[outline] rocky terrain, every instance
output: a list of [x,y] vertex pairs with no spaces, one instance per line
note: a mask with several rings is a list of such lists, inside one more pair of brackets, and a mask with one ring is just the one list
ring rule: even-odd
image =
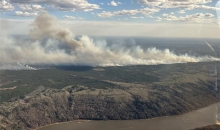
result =
[[[62,88],[57,88],[54,84],[58,84],[58,80],[51,77],[55,74],[48,75],[45,77],[49,83],[54,85],[54,87],[46,87],[47,82],[40,79],[42,85],[39,85],[32,91],[17,97],[10,98],[9,100],[5,101],[0,104],[0,127],[4,130],[26,130],[33,129],[53,123],[70,121],[75,119],[96,120],[118,120],[139,119],[143,119],[164,116],[170,116],[184,113],[210,105],[219,101],[218,94],[214,89],[209,76],[207,76],[207,64],[205,63],[198,66],[196,64],[188,65],[187,67],[184,65],[179,65],[173,66],[171,70],[165,74],[160,72],[165,68],[161,69],[157,66],[150,71],[142,70],[137,72],[137,66],[128,68],[117,68],[121,74],[123,70],[128,70],[137,82],[131,80],[129,81],[125,76],[115,75],[109,78],[105,78],[105,72],[109,68],[95,68],[88,72],[83,72],[83,73],[72,70],[63,70],[56,74],[67,76],[66,81]],[[19,89],[25,86],[30,86],[36,83],[28,82],[26,80],[22,80],[20,75],[19,83],[17,80],[17,88],[10,90],[4,90],[9,94],[15,92],[20,93]],[[154,80],[147,81],[144,78],[140,79],[134,72],[146,74],[146,78],[150,73]],[[42,73],[46,70],[42,71],[34,72],[32,73]],[[90,73],[99,73],[99,75],[94,75]],[[102,78],[96,78],[102,74]],[[69,80],[75,80],[71,84]],[[139,69],[143,68],[144,66],[140,66]]]

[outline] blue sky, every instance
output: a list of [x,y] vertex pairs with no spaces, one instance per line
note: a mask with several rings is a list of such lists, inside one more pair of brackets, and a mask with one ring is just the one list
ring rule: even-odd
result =
[[[104,1],[102,0],[55,0],[56,2],[49,0],[1,0],[0,8],[1,12],[1,18],[25,19],[29,19],[27,18],[33,19],[38,15],[39,15],[41,11],[45,10],[54,15],[55,15],[60,19],[64,19],[64,16],[72,16],[67,19],[83,20],[90,21],[115,21],[140,22],[152,22],[159,21],[157,17],[161,17],[161,21],[165,22],[168,18],[164,18],[163,14],[169,14],[174,13],[173,16],[180,17],[184,17],[187,15],[192,15],[198,13],[205,14],[207,13],[215,15],[208,18],[209,19],[215,18],[216,14],[215,6],[218,0],[186,0],[178,3],[178,0],[174,0],[171,2],[167,0],[167,2],[162,2],[165,0],[155,0],[160,2],[156,3],[155,4],[154,0],[115,0],[117,1],[107,0]],[[118,15],[116,14],[112,16],[107,17],[105,12],[113,13],[118,11],[119,14],[121,10],[126,10],[125,14]],[[154,9],[157,11],[148,10],[150,11],[143,12],[139,11],[142,9]],[[34,9],[31,5],[39,5],[40,9]],[[128,13],[132,10],[136,10],[138,13],[130,14]],[[181,22],[186,20],[173,20],[171,19],[167,21],[176,21]],[[20,7],[23,5],[27,6],[23,8]],[[206,17],[201,16],[201,18],[207,19]],[[178,13],[181,9],[183,13]],[[174,6],[175,3],[178,6]],[[31,7],[28,10],[27,7]],[[185,5],[185,7],[181,6]],[[93,7],[90,6],[93,5]]]
[[54,15],[60,20],[72,22],[80,21],[83,22],[100,22],[104,23],[111,22],[118,22],[138,24],[162,24],[166,23],[171,24],[182,24],[186,25],[195,24],[199,25],[204,24],[208,26],[218,25],[216,10],[220,12],[220,8],[216,7],[216,3],[220,1],[216,0],[155,0],[0,0],[1,19],[26,20],[34,20],[41,12],[46,11],[50,14]]

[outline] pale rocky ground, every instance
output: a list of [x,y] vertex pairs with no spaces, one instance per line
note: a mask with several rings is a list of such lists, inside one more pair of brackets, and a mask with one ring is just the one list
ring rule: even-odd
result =
[[[178,85],[185,87],[182,89],[177,89],[170,84],[166,86],[163,90],[154,89],[154,85],[159,83],[148,85],[153,87],[147,87],[143,84],[128,83],[111,81],[106,81],[118,85],[118,88],[110,89],[98,89],[92,90],[84,86],[78,86],[76,89],[71,86],[66,87],[61,90],[55,89],[49,89],[42,86],[36,90],[20,99],[15,99],[0,105],[0,120],[2,129],[10,130],[23,129],[21,130],[29,129],[33,129],[53,123],[69,121],[77,119],[96,120],[107,120],[112,119],[116,120],[139,119],[154,118],[152,117],[166,116],[179,114],[203,107],[218,101],[214,93],[207,93],[207,88],[202,88],[203,84],[185,83]],[[207,97],[204,101],[204,96]]]
[[[35,129],[53,123],[71,121],[79,119],[82,120],[120,120],[141,119],[145,119],[164,116],[170,116],[184,113],[204,107],[214,103],[219,102],[219,93],[214,90],[212,82],[208,72],[207,66],[209,66],[209,63],[203,63],[199,64],[184,64],[152,66],[138,66],[116,67],[101,67],[79,71],[79,68],[67,70],[51,69],[45,70],[17,72],[12,71],[6,72],[0,76],[6,76],[4,83],[10,83],[0,87],[1,96],[5,97],[0,106],[0,129],[7,130],[26,130]],[[17,94],[17,96],[11,95],[9,94]],[[25,90],[25,94],[21,93]]]

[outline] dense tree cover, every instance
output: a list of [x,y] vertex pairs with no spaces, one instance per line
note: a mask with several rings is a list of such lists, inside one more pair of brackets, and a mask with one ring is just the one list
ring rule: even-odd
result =
[[[153,86],[166,92],[166,87],[162,86],[170,82],[180,82],[180,80],[192,80],[191,77],[196,79],[205,80],[209,79],[209,69],[218,63],[213,62],[211,63],[195,63],[177,64],[167,65],[133,66],[104,67],[92,67],[62,66],[57,66],[53,69],[45,69],[34,71],[25,70],[21,71],[1,71],[0,75],[1,79],[1,84],[4,84],[0,88],[8,88],[12,87],[17,86],[17,88],[12,90],[8,90],[0,91],[0,103],[8,100],[12,98],[19,97],[31,92],[40,86],[51,88],[61,89],[67,86],[81,85],[87,87],[91,89],[105,89],[110,88],[121,87],[114,84],[106,81],[113,81],[130,83],[149,84],[161,82],[161,85]],[[211,84],[205,84],[211,86]]]

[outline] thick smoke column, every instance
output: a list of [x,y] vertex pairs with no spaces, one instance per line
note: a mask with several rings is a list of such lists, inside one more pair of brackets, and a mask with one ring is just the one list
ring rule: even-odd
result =
[[58,21],[55,17],[50,15],[46,12],[43,12],[42,14],[37,17],[33,24],[33,28],[30,32],[30,35],[35,39],[40,39],[44,37],[54,38],[60,40],[65,43],[70,47],[73,49],[75,49],[82,46],[83,45],[79,42],[73,39],[73,35],[71,31],[66,28],[64,28],[60,26]]
[[10,37],[6,35],[1,37],[0,51],[1,53],[0,58],[1,64],[15,64],[15,65],[19,62],[23,64],[54,64],[58,65],[61,64],[78,65],[101,66],[133,65],[145,65],[168,64],[176,63],[197,62],[212,61],[219,60],[218,58],[207,56],[199,57],[191,56],[187,54],[181,55],[177,55],[172,52],[168,49],[160,50],[156,48],[149,48],[145,50],[139,46],[134,46],[128,48],[124,46],[116,44],[108,45],[105,40],[95,41],[87,36],[83,36],[77,40],[73,39],[73,35],[71,31],[67,29],[62,28],[55,17],[51,16],[47,13],[42,13],[44,14],[39,15],[33,23],[33,27],[30,32],[31,37],[39,40],[34,41],[32,40],[27,40],[19,41],[14,38]]

